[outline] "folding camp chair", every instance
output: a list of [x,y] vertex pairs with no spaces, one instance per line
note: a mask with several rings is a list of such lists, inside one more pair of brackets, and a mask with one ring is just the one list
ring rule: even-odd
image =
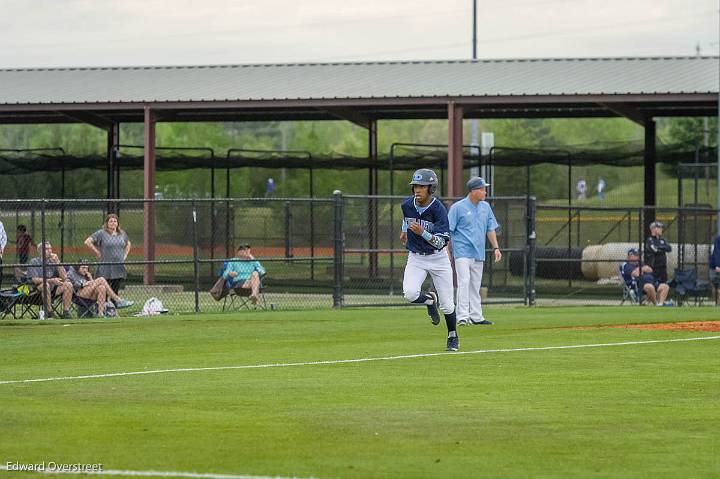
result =
[[637,282],[633,280],[629,285],[623,273],[624,267],[626,263],[622,263],[619,267],[619,272],[622,283],[623,293],[621,304],[622,306],[627,300],[632,305],[636,305],[638,306],[643,304],[645,298],[644,291],[638,287]]
[[[39,319],[39,311],[43,309],[43,299],[41,291],[32,281],[27,272],[16,267],[15,274],[17,284],[16,288],[18,292],[13,308],[12,314],[15,319],[19,319],[28,316],[32,319]],[[62,297],[54,294],[54,287],[50,297],[50,311],[58,318],[62,313]]]
[[675,275],[669,285],[675,289],[675,293],[678,305],[680,306],[690,298],[694,298],[694,304],[702,306],[705,299],[709,297],[710,293],[710,285],[708,281],[698,280],[695,268],[691,268],[686,270],[676,270]]
[[261,277],[261,282],[257,302],[253,304],[250,298],[252,292],[250,288],[245,288],[237,287],[230,289],[229,293],[225,296],[223,306],[223,311],[229,310],[256,309],[267,310],[267,304]]
[[97,304],[96,300],[83,298],[74,293],[73,296],[72,303],[73,309],[75,309],[77,313],[77,318],[90,318],[94,317],[97,313]]
[[27,276],[26,272],[16,266],[15,271],[16,285],[0,292],[0,320],[10,316],[14,319],[21,319],[27,316],[33,319],[37,319],[39,310],[42,308],[42,297],[39,290],[34,286]]

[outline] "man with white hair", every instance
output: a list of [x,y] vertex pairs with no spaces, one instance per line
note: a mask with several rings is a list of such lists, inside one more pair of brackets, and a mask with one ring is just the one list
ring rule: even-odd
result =
[[[51,319],[53,315],[51,306],[52,296],[62,296],[63,300],[63,312],[62,317],[67,320],[72,318],[70,310],[72,303],[73,287],[67,276],[66,272],[63,266],[59,265],[60,261],[58,255],[53,253],[51,244],[46,241],[44,245],[45,247],[45,280],[48,286],[48,291],[45,291],[45,303],[49,308],[46,317]],[[27,273],[38,290],[43,291],[44,287],[43,274],[43,241],[37,244],[38,256],[34,258],[30,261]]]

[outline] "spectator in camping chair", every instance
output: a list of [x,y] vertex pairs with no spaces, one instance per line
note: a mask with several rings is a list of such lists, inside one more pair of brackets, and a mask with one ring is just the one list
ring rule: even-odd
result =
[[[225,297],[226,303],[229,296],[231,302],[238,298],[248,298],[251,304],[256,307],[261,296],[262,278],[267,272],[260,263],[253,255],[249,244],[241,244],[236,251],[236,256],[226,263],[222,272],[222,278],[224,278],[226,287],[229,291],[229,295]],[[242,301],[240,306],[247,306],[246,301]]]
[[710,293],[710,282],[698,280],[695,268],[690,268],[685,270],[676,270],[675,275],[671,283],[675,291],[678,305],[681,305],[691,297],[694,298],[695,305],[701,305]]
[[627,261],[621,265],[620,270],[621,275],[625,284],[625,288],[629,291],[628,294],[632,300],[632,292],[634,291],[637,299],[636,304],[642,304],[644,294],[650,303],[658,306],[671,305],[665,301],[670,290],[668,284],[662,283],[655,276],[651,267],[647,265],[640,265],[639,259],[640,255],[638,248],[631,248],[628,252]]
[[638,277],[636,273],[639,263],[639,251],[635,248],[628,250],[627,261],[619,264],[619,273],[623,282],[623,297],[621,305],[628,301],[633,305],[641,305],[645,299],[643,289],[638,286]]
[[[43,292],[44,284],[46,281],[49,291],[44,291],[46,299],[46,304],[51,307],[46,316],[48,319],[52,318],[56,307],[53,300],[57,298],[62,300],[62,317],[69,320],[71,316],[70,310],[72,303],[73,289],[71,284],[67,278],[67,274],[63,266],[59,265],[60,261],[58,255],[53,253],[51,244],[49,242],[41,243],[37,244],[37,250],[38,256],[31,260],[28,267],[27,274],[36,288]],[[46,263],[45,268],[45,282],[43,281],[43,262],[42,253],[43,247],[44,245]]]
[[78,317],[93,317],[97,312],[97,316],[101,317],[105,317],[106,302],[111,299],[118,309],[132,306],[134,302],[122,299],[115,293],[105,278],[102,277],[94,278],[90,272],[87,260],[81,260],[81,263],[76,267],[71,267],[68,273],[68,277],[73,286],[74,291],[73,302],[77,307],[78,311]]

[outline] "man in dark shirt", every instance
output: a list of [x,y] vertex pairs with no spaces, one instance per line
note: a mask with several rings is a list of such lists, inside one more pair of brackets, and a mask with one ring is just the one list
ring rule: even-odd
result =
[[650,234],[645,243],[645,264],[651,268],[656,278],[662,283],[667,283],[668,278],[667,273],[667,258],[666,254],[672,251],[670,244],[662,237],[664,226],[662,223],[656,221],[650,224]]

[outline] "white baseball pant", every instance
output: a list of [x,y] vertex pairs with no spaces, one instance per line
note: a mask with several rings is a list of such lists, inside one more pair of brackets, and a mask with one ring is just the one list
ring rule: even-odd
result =
[[484,320],[482,309],[480,292],[484,262],[471,258],[455,258],[455,268],[457,276],[457,321],[466,320],[480,321]]
[[439,309],[446,314],[451,314],[455,310],[452,269],[447,250],[443,249],[434,254],[425,255],[409,252],[407,262],[404,273],[403,288],[405,298],[411,302],[419,297],[423,283],[429,273],[438,295]]

